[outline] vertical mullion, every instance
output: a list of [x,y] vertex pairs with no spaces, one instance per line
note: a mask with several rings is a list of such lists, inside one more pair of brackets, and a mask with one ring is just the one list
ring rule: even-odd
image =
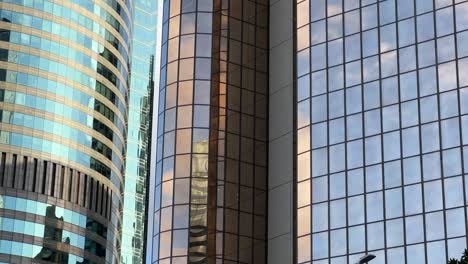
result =
[[[169,32],[170,10],[170,0],[163,2],[163,5],[168,5],[168,10],[167,21],[162,21],[161,25],[167,24],[168,29],[165,36],[161,36],[162,40],[161,43],[161,47],[164,47],[163,41],[166,36],[166,49],[161,48],[161,54],[166,53],[166,61],[164,62],[160,61],[161,65],[165,64],[165,74],[166,76],[164,84],[159,83],[158,96],[159,103],[158,104],[158,123],[159,121],[159,116],[162,115],[164,116],[163,120],[163,124],[157,124],[162,126],[161,131],[161,135],[158,135],[159,127],[156,131],[156,138],[161,137],[161,156],[159,161],[160,165],[158,167],[158,157],[156,157],[156,170],[155,175],[158,175],[158,170],[160,170],[160,178],[159,182],[160,190],[159,201],[159,205],[154,205],[159,207],[158,212],[159,212],[158,219],[159,223],[161,223],[162,215],[162,186],[162,172],[164,157],[164,149],[165,143],[164,136],[165,138],[166,111],[167,77],[167,67],[168,57],[167,59],[169,40],[168,41]],[[158,238],[157,249],[157,259],[159,262],[161,256],[160,252],[161,246],[161,229],[159,225],[157,234]],[[158,186],[158,182],[156,178],[155,183],[155,191]],[[158,152],[158,145],[156,148],[156,156]],[[153,229],[153,239],[156,235]],[[113,202],[109,201],[110,207]],[[160,74],[161,74],[161,69],[158,69]],[[152,245],[154,251],[155,244]],[[164,90],[160,89],[164,86]],[[165,95],[162,98],[161,94]],[[154,209],[151,213],[154,214]],[[164,20],[164,14],[162,19]],[[160,104],[162,101],[162,107]],[[109,216],[111,213],[109,210]],[[162,110],[160,113],[160,108]],[[156,191],[155,196],[157,195]],[[164,10],[164,6],[162,9]]]
[[[198,5],[196,1],[193,2],[196,4],[194,14],[195,12],[195,22],[194,20],[195,28],[194,36],[193,59],[193,64],[192,73],[193,79],[191,80],[192,84],[192,99],[191,106],[192,110],[191,123],[191,130],[190,153],[188,154],[190,159],[189,181],[188,198],[189,196],[188,205],[187,234],[188,234],[187,249],[187,260],[190,264],[190,249],[191,231],[192,203],[192,196],[193,174],[192,175],[193,167],[193,163],[192,161],[194,157],[194,149],[193,142],[195,129],[194,119],[195,121],[195,89],[196,71],[197,49],[197,41],[198,29],[197,25],[198,19]],[[179,53],[178,55],[180,59],[181,37],[179,37]],[[179,96],[180,86],[178,82],[177,96],[178,94]],[[183,1],[181,1],[181,14],[183,7]],[[206,245],[207,250],[209,245]],[[182,23],[179,24],[182,26]],[[175,189],[175,183],[174,186]]]
[[433,9],[432,14],[433,20],[434,44],[435,62],[437,90],[436,92],[437,98],[438,127],[439,135],[439,153],[441,161],[441,180],[440,178],[441,184],[442,206],[442,210],[444,222],[444,239],[443,239],[445,247],[445,252],[446,260],[448,255],[447,236],[447,224],[445,202],[445,196],[444,185],[445,177],[443,167],[443,162],[444,158],[443,155],[442,132],[442,126],[440,108],[441,107],[440,102],[440,92],[439,71],[438,48],[437,38],[436,15],[436,0],[433,0]]
[[[252,227],[249,239],[251,240],[251,247],[250,251],[251,253],[250,262],[253,263],[255,258],[255,239],[253,234],[256,231],[255,226],[255,213],[256,197],[255,164],[255,160],[256,152],[255,143],[257,139],[256,136],[257,115],[256,114],[257,106],[256,102],[257,98],[256,84],[253,88],[254,92],[253,94],[254,98],[253,123],[254,121],[253,134],[254,145],[253,154],[254,159],[252,167],[252,175],[254,175],[252,182],[252,199],[251,203],[252,207],[251,218],[251,223]],[[257,73],[257,45],[256,47],[257,41],[257,34],[255,34],[254,41],[255,45],[254,46],[254,78],[256,81]],[[259,9],[258,3],[254,2],[254,8],[255,18],[254,27],[255,33],[257,30],[257,23],[258,25],[257,17]],[[243,23],[248,23],[248,20],[244,22],[244,13],[243,13],[242,19]],[[242,45],[244,45],[244,36],[242,33]],[[243,7],[242,11],[244,12],[244,6]],[[243,59],[241,56],[241,61]]]
[[[211,212],[207,219],[208,226],[207,243],[207,262],[210,264],[216,263],[217,252],[218,248],[218,232],[217,228],[218,218],[218,211],[223,209],[218,207],[218,185],[219,181],[218,166],[219,163],[218,158],[219,153],[218,149],[219,145],[219,136],[220,132],[219,128],[220,112],[220,107],[219,103],[220,99],[219,91],[220,83],[219,72],[217,72],[218,75],[216,79],[214,72],[219,68],[219,55],[219,43],[220,38],[216,37],[214,32],[219,31],[220,20],[218,20],[218,13],[215,11],[217,0],[213,0],[212,3],[211,17],[212,21],[211,42],[211,69],[209,85],[210,89],[210,116],[208,132],[208,167],[208,214]],[[210,211],[210,201],[213,208]],[[213,221],[210,229],[210,219]],[[214,51],[218,52],[216,57]],[[197,5],[197,15],[199,11]],[[213,245],[208,244],[212,241]],[[218,57],[218,61],[214,60]],[[195,92],[193,95],[195,99]]]
[[[174,134],[173,159],[173,163],[172,184],[172,202],[170,206],[171,207],[171,230],[170,228],[171,236],[171,242],[170,255],[169,260],[172,261],[173,252],[172,248],[174,247],[174,214],[175,204],[174,206],[175,199],[176,179],[175,175],[177,168],[177,148],[178,134],[179,128],[177,123],[179,114],[179,99],[178,101],[179,94],[180,84],[179,86],[180,80],[180,76],[181,60],[180,56],[181,44],[182,15],[182,0],[170,0],[173,1],[179,1],[179,21],[178,40],[177,69],[176,88],[177,86],[175,102],[176,100],[175,109],[175,127]],[[169,37],[168,39],[168,43],[167,47],[169,48]]]
[[[382,72],[380,60],[381,54],[380,56],[381,50],[381,27],[382,27],[380,19],[380,13],[381,5],[378,1],[377,6],[377,34],[378,42],[377,40],[379,61],[378,65],[379,71],[378,69],[379,75],[378,81],[379,97],[380,127],[381,146],[382,170],[382,177],[383,183],[382,181],[383,188],[382,192],[383,206],[383,217],[384,239],[384,248],[387,248],[387,230],[386,207],[386,199],[385,176],[386,178],[385,171],[385,167],[384,144],[384,137],[383,120],[384,122],[383,115],[383,106],[382,83]],[[384,250],[385,258],[385,262],[387,262],[388,258],[387,250]]]
[[[399,127],[398,131],[399,135],[400,162],[400,166],[401,190],[401,198],[403,229],[403,243],[405,246],[405,262],[408,263],[408,248],[406,236],[407,231],[406,228],[405,198],[405,194],[404,192],[405,188],[404,171],[404,163],[405,159],[403,151],[403,142],[404,130],[402,120],[402,104],[400,88],[401,86],[400,69],[399,48],[400,50],[399,35],[399,16],[398,7],[401,1],[410,1],[408,0],[395,0],[394,10],[395,18],[395,22],[396,52],[397,71],[396,75],[397,81],[398,106],[399,118]],[[418,130],[420,130],[417,125]]]
[[[220,27],[220,54],[222,54],[222,42],[224,37],[226,45],[226,54],[224,64],[225,62],[225,94],[226,102],[224,111],[225,119],[224,129],[225,133],[224,150],[224,160],[227,165],[227,156],[228,136],[228,131],[227,129],[229,116],[228,113],[228,107],[229,95],[228,91],[229,81],[229,45],[229,41],[231,33],[229,29],[230,22],[229,15],[229,5],[225,14],[223,11],[223,5],[225,0],[220,0],[220,9],[221,21],[220,19],[221,26],[223,25],[222,20],[225,15],[227,22],[226,29],[226,34],[227,35],[223,36],[222,30],[224,29]],[[224,263],[226,257],[226,253],[228,250],[226,247],[226,219],[225,214],[228,204],[226,204],[226,183],[227,167],[225,164],[224,168],[225,172],[224,177],[224,194],[223,227],[223,253],[222,258]]]
[[[293,53],[292,58],[293,62],[292,69],[292,74],[293,106],[293,137],[292,148],[293,158],[292,201],[293,201],[292,230],[293,239],[292,240],[292,263],[298,263],[298,234],[297,230],[298,220],[298,179],[297,172],[298,152],[297,135],[298,135],[297,122],[297,59],[298,52],[297,51],[297,4],[298,1],[291,1],[292,7],[292,29],[293,35],[292,39],[293,45]],[[312,236],[312,217],[310,217],[310,234],[308,235]],[[309,249],[311,257],[310,261],[312,261],[312,248]],[[311,28],[309,25],[309,38],[311,34]],[[311,86],[311,79],[309,79],[309,90]],[[311,158],[309,161],[309,167],[311,167]],[[310,216],[312,215],[312,205],[310,211]],[[268,100],[270,97],[270,93],[268,90]],[[269,136],[266,140],[270,141]],[[310,1],[308,7],[310,10]],[[308,21],[310,24],[310,16]],[[266,189],[270,189],[268,185]]]
[[[327,162],[327,174],[329,174],[324,177],[327,177],[327,185],[328,189],[327,196],[327,212],[328,214],[327,222],[328,247],[328,256],[330,260],[332,256],[331,249],[331,224],[330,193],[330,164],[331,163]],[[325,71],[327,99],[327,109],[328,107],[328,80],[329,76],[328,72],[329,66],[328,53],[329,55],[328,45],[329,41],[328,36],[328,0],[327,0],[325,7],[325,41],[326,39],[325,46]],[[327,133],[327,137],[326,141],[327,148],[329,148],[330,142],[329,135],[330,131],[329,124],[328,115],[327,113],[326,129]],[[313,145],[311,129],[310,132],[310,137],[311,135],[310,144],[310,151],[312,154],[312,143]],[[310,112],[312,113],[312,98],[311,96],[310,103]],[[311,122],[310,123],[310,127],[312,130],[312,115],[311,113],[310,118]],[[310,74],[310,80],[312,80],[312,74]],[[313,189],[311,185],[311,193],[313,195],[312,191]],[[312,56],[312,49],[311,47],[310,52]],[[309,30],[311,30],[311,25],[309,25]],[[312,212],[312,202],[310,211]],[[310,66],[311,72],[313,68]],[[313,180],[311,176],[311,184]],[[312,34],[309,34],[311,39]],[[311,40],[309,44],[312,44]],[[312,94],[310,92],[310,97]],[[312,60],[310,63],[312,64]]]
[[[349,204],[348,175],[348,167],[347,156],[348,152],[347,147],[348,137],[347,132],[347,119],[346,112],[347,114],[346,101],[346,89],[347,85],[346,78],[346,38],[345,17],[346,13],[345,6],[345,0],[341,0],[342,8],[342,39],[343,37],[342,46],[342,52],[343,60],[342,58],[343,68],[343,99],[344,103],[343,107],[344,117],[343,115],[344,129],[344,143],[345,161],[344,159],[345,165],[344,171],[345,175],[345,202],[346,218],[345,222],[346,222],[345,228],[346,228],[346,251],[348,262],[349,260],[349,248],[350,244],[349,233],[349,219],[348,215],[349,213],[349,209],[348,202]],[[327,122],[329,119],[329,97],[330,93],[329,89],[327,89]],[[328,154],[329,160],[328,165],[329,167],[330,159],[330,152]],[[327,146],[327,151],[329,152],[329,146]]]
[[417,97],[418,114],[419,132],[418,131],[419,139],[419,144],[420,162],[419,160],[420,168],[420,173],[421,175],[420,180],[422,204],[422,210],[423,232],[424,250],[426,262],[428,261],[427,241],[426,222],[426,210],[425,206],[424,169],[423,157],[424,157],[423,149],[422,134],[422,129],[421,106],[421,95],[420,91],[421,81],[419,73],[419,47],[417,39],[417,5],[413,0],[413,6],[414,10],[413,12],[414,22],[413,24],[414,28],[414,32],[415,60],[416,70],[415,70],[417,86],[417,91],[416,89]]
[[363,51],[363,44],[362,9],[362,0],[359,0],[359,15],[360,29],[359,34],[360,34],[359,38],[360,42],[360,54],[359,58],[360,62],[360,82],[359,87],[360,85],[361,101],[361,116],[362,154],[363,179],[363,188],[364,192],[363,196],[364,210],[364,252],[368,252],[367,226],[368,228],[367,219],[367,176],[366,167],[367,169],[366,156],[366,141],[364,113],[364,96],[363,89],[364,77],[363,56],[364,58]]
[[[463,125],[461,120],[462,116],[461,107],[460,82],[459,69],[458,46],[458,40],[457,35],[458,37],[457,31],[455,1],[453,0],[452,1],[453,22],[454,28],[454,41],[455,57],[456,67],[457,89],[458,113],[459,128],[460,142],[461,164],[462,168],[462,172],[463,198],[464,198],[463,205],[464,212],[465,218],[465,235],[464,233],[466,243],[468,243],[468,234],[467,236],[468,228],[468,223],[466,218],[467,212],[466,203],[467,199],[466,188],[464,187],[466,182],[464,173],[465,173],[464,155],[464,151],[463,133],[462,129]],[[447,248],[448,246],[448,240],[447,242]],[[447,254],[447,260],[449,257]]]
[[[238,121],[239,129],[238,134],[239,142],[237,172],[237,182],[238,200],[236,216],[237,216],[237,234],[235,234],[237,238],[237,261],[239,262],[241,250],[241,245],[240,241],[241,239],[240,232],[240,228],[241,200],[243,199],[242,195],[241,180],[240,173],[241,175],[241,155],[243,146],[242,141],[243,136],[242,130],[243,108],[245,105],[243,101],[243,84],[242,80],[243,74],[243,65],[242,61],[243,49],[243,34],[241,34],[240,49],[240,65],[238,66],[240,78],[239,83],[240,101],[240,105]],[[241,12],[241,18],[239,22],[241,26],[241,32],[244,23],[243,18],[244,13],[243,10],[243,0],[235,0],[240,4]],[[229,19],[236,19],[232,17],[230,12]],[[230,4],[234,2],[229,1]],[[230,5],[230,11],[232,9]]]

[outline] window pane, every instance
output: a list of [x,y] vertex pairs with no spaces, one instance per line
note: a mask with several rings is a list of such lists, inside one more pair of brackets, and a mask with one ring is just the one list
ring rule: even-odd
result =
[[346,225],[346,199],[340,199],[342,200],[338,200],[332,201],[330,203],[330,227],[331,229],[343,227]]
[[418,184],[416,185],[406,186],[404,190],[405,198],[405,214],[408,215],[422,213],[422,197],[421,186],[422,185]]
[[424,183],[424,191],[425,207],[426,211],[431,211],[438,210],[442,209],[442,191],[441,184],[440,180],[436,180],[438,181],[435,181]]
[[403,222],[401,218],[400,219],[390,220],[386,222],[386,227],[387,235],[386,240],[387,238],[387,246],[391,247],[394,246],[402,245],[403,243]]
[[362,195],[358,196],[352,197],[348,199],[348,224],[351,225],[359,224],[364,222],[364,197],[365,196]]
[[325,232],[324,233],[314,234],[313,237],[313,250],[312,248],[313,254],[313,259],[318,259],[323,258],[328,256],[328,234],[329,233]]
[[322,203],[320,204],[316,204],[312,206],[312,231],[314,232],[323,231],[327,229],[328,227],[328,204],[326,203]]
[[364,224],[360,226],[352,227],[348,229],[349,236],[349,240],[353,242],[349,244],[349,253],[355,253],[359,252],[364,251],[365,245],[365,233]]
[[366,204],[367,216],[367,220],[368,222],[372,222],[376,221],[383,220],[383,196],[382,192],[377,192],[375,193],[367,194],[366,200],[367,206]]
[[430,264],[444,263],[446,262],[445,253],[445,245],[444,241],[438,241],[436,242],[428,243],[427,245],[428,259],[427,263]]
[[386,217],[388,218],[392,218],[402,216],[402,197],[401,188],[396,188],[398,189],[386,190],[385,193],[385,197]]
[[334,256],[346,254],[346,238],[347,234],[346,229],[338,229],[340,230],[335,230],[331,231],[330,236],[330,242],[331,246],[330,250],[331,255]]
[[465,209],[462,208],[458,209],[454,209],[446,211],[447,232],[447,236],[450,237],[462,236],[465,235],[465,217],[464,210]]
[[406,227],[406,243],[415,243],[422,242],[424,239],[423,223],[423,219],[422,215],[418,215],[416,216],[408,217],[405,219]]

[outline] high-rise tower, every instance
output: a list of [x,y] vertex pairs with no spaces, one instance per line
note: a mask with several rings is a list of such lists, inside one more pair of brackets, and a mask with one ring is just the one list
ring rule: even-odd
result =
[[67,1],[47,0],[2,0],[0,4],[0,125],[0,261],[11,263],[49,262],[62,263],[119,263],[120,236],[124,163],[126,132],[130,45],[132,34],[132,2],[119,0],[94,1],[76,0]]
[[467,193],[466,189],[468,124],[467,108],[468,36],[468,2],[459,0],[344,0],[305,0],[294,3],[296,12],[295,29],[296,41],[294,49],[295,63],[295,134],[297,141],[294,157],[297,165],[295,181],[295,263],[354,263],[365,254],[371,253],[377,256],[372,264],[446,263],[448,258],[459,258],[467,244]]
[[366,254],[377,255],[371,264],[446,263],[449,258],[458,258],[467,246],[468,144],[468,0],[165,0],[164,4],[159,116],[157,155],[154,164],[154,214],[152,244],[152,263],[219,263],[326,264],[353,264]]
[[124,201],[122,220],[122,234],[121,263],[130,264],[144,263],[144,258],[147,227],[147,196],[149,196],[147,189],[148,183],[149,155],[151,140],[151,122],[152,98],[154,83],[153,73],[156,48],[157,9],[158,1],[133,0],[133,31],[131,77],[128,110],[128,130],[126,156],[125,185],[123,196]]
[[159,95],[158,130],[152,135],[158,146],[153,180],[154,204],[153,212],[152,263],[265,263],[266,247],[267,152],[268,78],[268,1],[184,0],[165,0],[163,11],[162,42]]

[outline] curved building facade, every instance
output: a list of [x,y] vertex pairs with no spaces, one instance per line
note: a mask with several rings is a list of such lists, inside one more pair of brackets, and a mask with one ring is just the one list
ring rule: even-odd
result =
[[63,1],[51,0],[28,1],[24,0],[5,0],[0,3],[0,261],[11,263],[118,263],[120,259],[120,235],[124,163],[129,82],[129,56],[132,31],[131,21],[133,9],[131,1],[113,0],[100,1],[82,0]]
[[266,263],[266,182],[267,166],[268,58],[268,1],[250,1],[200,0],[196,1],[166,0],[163,5],[162,42],[159,91],[158,128],[152,135],[157,139],[157,152],[154,172],[150,189],[154,194],[154,205],[149,212],[153,214],[152,247],[152,263]]

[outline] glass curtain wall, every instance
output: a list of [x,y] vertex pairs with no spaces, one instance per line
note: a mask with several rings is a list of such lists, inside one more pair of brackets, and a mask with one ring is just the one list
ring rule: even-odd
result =
[[0,261],[8,263],[52,262],[67,263],[119,263],[120,238],[119,233],[121,223],[120,212],[122,203],[123,179],[126,134],[130,39],[132,34],[131,23],[132,6],[130,1],[110,0],[102,1],[80,0],[61,1],[51,0],[2,0],[0,4],[0,219]]
[[153,66],[156,49],[157,1],[151,0],[134,0],[133,19],[132,57],[131,62],[131,81],[129,94],[128,117],[128,130],[126,156],[124,199],[122,226],[121,262],[129,264],[144,263],[147,222],[147,196],[149,157],[151,138],[151,109],[153,88]]
[[296,2],[296,62],[297,124],[296,241],[296,263],[354,263],[367,252],[378,256],[372,263],[446,263],[448,258],[459,258],[467,244],[466,227],[466,187],[468,118],[467,114],[468,28],[468,2],[460,0],[345,0],[306,0]]
[[212,248],[218,262],[227,263],[266,263],[267,176],[268,104],[268,17],[269,5],[268,1],[245,1],[219,1],[215,26],[220,37],[213,45],[215,51],[219,51],[215,63],[219,72],[217,82],[213,84],[212,105],[219,104],[218,111],[213,115],[211,141],[216,143],[210,153],[217,156],[210,160],[211,169],[216,177],[212,182],[216,188],[210,189],[217,198],[209,201],[217,208],[212,214],[216,230],[216,248]]
[[153,246],[153,263],[215,263],[220,262],[265,263],[266,217],[266,196],[267,96],[268,1],[172,0],[164,2],[162,40],[157,156],[154,197]]
[[208,170],[208,143],[209,139],[211,58],[213,4],[211,0],[188,1],[174,0],[166,0],[163,4],[163,17],[159,101],[157,138],[157,151],[155,179],[153,218],[153,245],[152,259],[153,263],[196,263],[206,260],[207,226]]

